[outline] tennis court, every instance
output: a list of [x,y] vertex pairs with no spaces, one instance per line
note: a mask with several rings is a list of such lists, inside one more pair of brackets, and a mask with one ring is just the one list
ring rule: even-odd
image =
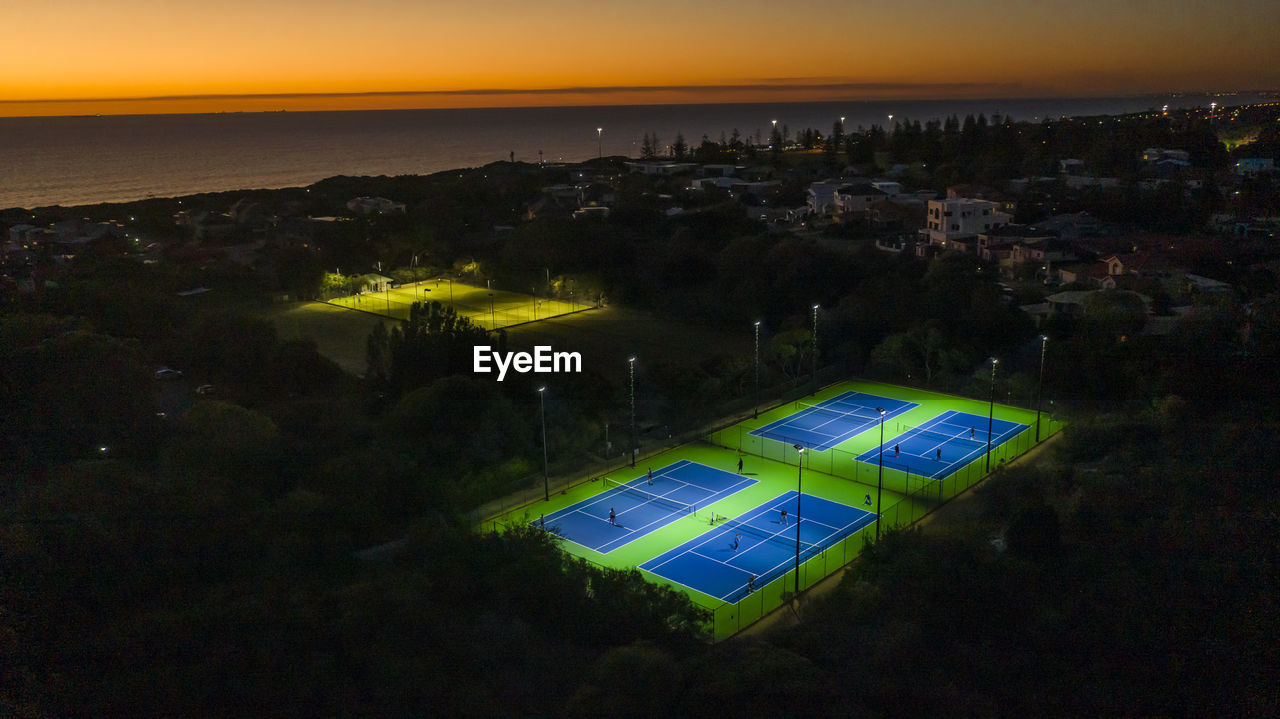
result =
[[756,480],[687,460],[654,469],[651,485],[646,470],[636,470],[640,475],[621,484],[603,478],[606,488],[600,493],[540,518],[531,524],[555,531],[563,538],[586,548],[607,553],[688,515],[696,515],[713,503],[755,484]]
[[[640,565],[641,569],[702,593],[727,601],[734,601],[751,592],[751,576],[755,577],[754,588],[759,589],[794,567],[796,549],[797,503],[801,512],[798,520],[802,562],[817,555],[833,544],[875,521],[876,515],[857,508],[811,495],[788,491],[701,535]],[[780,513],[784,508],[788,514],[785,525]]]
[[536,297],[526,294],[474,286],[444,278],[438,278],[401,285],[393,288],[328,299],[329,304],[381,315],[400,320],[408,320],[412,304],[438,302],[443,306],[453,308],[459,316],[468,318],[476,325],[489,330],[543,320],[594,307],[594,303],[571,297],[567,300]]
[[814,405],[800,405],[800,410],[786,417],[751,431],[751,435],[777,440],[789,444],[797,444],[816,451],[827,450],[876,425],[882,419],[877,408],[886,409],[885,420],[889,420],[919,406],[915,403],[854,391],[849,391]]
[[[988,417],[950,410],[926,422],[886,441],[884,445],[884,465],[908,470],[911,474],[932,478],[945,476],[981,457],[987,451]],[[998,419],[991,421],[991,450],[1026,429],[1029,425]],[[876,465],[878,461],[879,446],[856,457],[858,461]]]

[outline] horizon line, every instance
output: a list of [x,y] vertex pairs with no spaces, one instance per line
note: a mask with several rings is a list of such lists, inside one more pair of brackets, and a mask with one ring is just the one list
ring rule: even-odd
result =
[[444,96],[469,97],[531,95],[535,96],[568,94],[603,95],[630,93],[733,91],[768,92],[823,91],[910,92],[933,91],[972,92],[976,90],[1000,91],[1031,90],[1021,83],[1003,82],[913,83],[907,82],[844,82],[776,84],[787,80],[781,78],[775,82],[729,84],[699,84],[615,86],[573,86],[542,88],[485,88],[434,90],[389,90],[340,92],[201,93],[143,96],[0,99],[2,105],[110,102],[156,102],[173,101],[334,98],[423,97]]

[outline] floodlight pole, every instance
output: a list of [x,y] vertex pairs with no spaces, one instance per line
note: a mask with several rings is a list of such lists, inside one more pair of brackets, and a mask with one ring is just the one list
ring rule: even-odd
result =
[[486,280],[491,310],[491,322],[490,331],[493,331],[496,327],[494,308],[494,295],[491,286],[491,280]]
[[811,394],[816,394],[816,367],[818,350],[817,341],[818,304],[812,305],[813,315],[812,350],[811,375]]
[[549,484],[548,461],[548,454],[546,434],[545,409],[545,399],[544,401],[546,387],[544,386],[538,389],[540,404],[540,411],[542,435],[542,441],[544,453],[544,499],[549,502]]
[[998,359],[994,357],[990,358],[991,370],[992,368],[989,408],[989,420],[986,455],[986,471],[990,473],[991,449],[991,444],[993,425],[995,382],[996,368],[998,364]]
[[878,541],[880,536],[882,488],[883,482],[883,456],[884,434],[884,422],[886,411],[882,408],[878,407],[876,408],[880,415],[880,429],[879,462],[876,512],[877,516],[876,527],[876,540]]
[[755,366],[755,405],[753,418],[758,418],[758,413],[760,401],[760,370],[759,343],[760,321],[755,321],[754,326],[755,352],[754,360]]
[[1035,442],[1040,442],[1040,424],[1041,404],[1043,381],[1048,336],[1041,334],[1040,338],[1042,342],[1042,350],[1039,377],[1036,395],[1036,429]]
[[630,383],[630,415],[631,437],[629,450],[631,467],[635,467],[635,458],[637,446],[637,439],[635,417],[635,387],[634,370],[636,358],[633,356],[628,359]]
[[798,458],[797,493],[797,505],[795,514],[796,532],[795,567],[795,579],[793,600],[798,598],[800,587],[800,523],[801,519],[800,506],[802,491],[803,447],[798,444],[793,445],[797,452]]

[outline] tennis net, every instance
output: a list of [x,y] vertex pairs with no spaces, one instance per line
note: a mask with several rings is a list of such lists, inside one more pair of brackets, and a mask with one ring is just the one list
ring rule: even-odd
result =
[[983,432],[980,437],[975,429],[973,438],[970,435],[970,430],[966,429],[959,431],[954,434],[950,434],[928,429],[907,425],[903,425],[902,430],[904,433],[913,432],[917,435],[937,440],[942,442],[956,440],[962,440],[985,446],[987,433]]
[[799,411],[814,413],[835,419],[843,419],[854,423],[877,422],[881,419],[879,413],[871,409],[854,409],[847,411],[824,404],[814,404],[801,401],[797,401],[794,407]]
[[675,500],[640,489],[630,484],[616,481],[606,477],[601,481],[606,490],[619,489],[624,493],[648,503],[652,503],[670,510],[689,514],[696,515],[696,506],[691,503],[686,503]]
[[[796,543],[794,525],[788,530],[789,534],[772,533],[754,526],[746,524],[732,525],[733,531],[741,533],[791,549],[795,549]],[[802,558],[812,557],[824,551],[825,547],[801,541],[800,546],[800,553]]]

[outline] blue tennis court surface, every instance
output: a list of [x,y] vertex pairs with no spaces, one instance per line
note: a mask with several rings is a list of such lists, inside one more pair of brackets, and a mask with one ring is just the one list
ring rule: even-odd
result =
[[[794,567],[796,547],[796,526],[797,492],[789,491],[708,532],[640,565],[640,568],[679,584],[725,601],[734,601],[749,592],[750,578],[755,575],[754,585],[757,590]],[[833,544],[875,521],[877,515],[847,505],[806,494],[801,498],[799,527],[801,546],[801,561],[805,561]],[[781,509],[786,509],[788,514],[785,525],[781,517]]]
[[[983,456],[987,449],[988,417],[954,411],[948,411],[885,442],[884,447],[884,466],[906,470],[915,475],[933,478],[943,477],[963,467],[972,461]],[[991,424],[991,446],[992,450],[1030,426],[995,418]],[[857,457],[858,461],[877,465],[879,446]]]
[[877,424],[881,420],[877,407],[886,409],[885,420],[890,419],[918,406],[916,403],[882,397],[865,393],[850,391],[801,410],[786,417],[751,431],[751,435],[773,439],[789,444],[798,444],[816,451],[822,451],[833,447]]
[[[641,471],[639,476],[594,496],[547,515],[531,524],[557,530],[560,536],[584,547],[605,553],[613,550],[756,483],[756,480],[687,460],[682,460],[671,465],[654,469],[651,485],[646,471]],[[609,521],[611,510],[615,516],[614,522]]]

